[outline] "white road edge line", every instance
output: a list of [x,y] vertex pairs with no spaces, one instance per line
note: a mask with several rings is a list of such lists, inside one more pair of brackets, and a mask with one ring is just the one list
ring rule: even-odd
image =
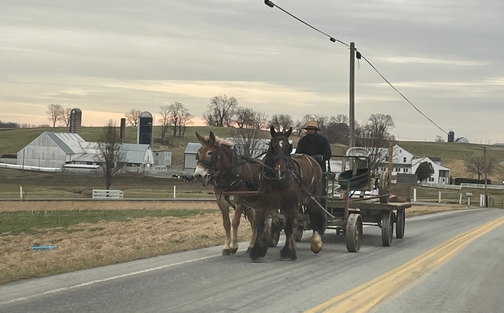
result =
[[[136,275],[150,272],[175,266],[199,261],[219,256],[221,255],[220,254],[213,255],[199,258],[160,266],[146,269],[129,273],[124,274],[87,282],[67,287],[59,288],[31,295],[26,297],[22,297],[6,301],[0,302],[0,305],[8,304],[25,300],[32,298],[65,291],[78,288],[84,287],[98,283],[115,280],[122,278]],[[238,251],[244,251],[247,249],[242,249]]]

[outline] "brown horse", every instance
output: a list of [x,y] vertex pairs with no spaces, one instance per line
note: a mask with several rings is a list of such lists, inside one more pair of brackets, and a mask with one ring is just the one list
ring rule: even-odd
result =
[[[271,212],[280,208],[287,220],[288,226],[286,230],[287,241],[280,253],[280,260],[295,260],[297,256],[295,243],[292,234],[296,224],[295,219],[299,205],[307,203],[306,199],[310,197],[304,191],[316,190],[310,185],[321,183],[321,172],[320,167],[307,166],[307,162],[302,163],[303,172],[307,174],[300,181],[294,180],[288,181],[281,179],[268,179],[268,175],[273,171],[272,167],[262,165],[255,161],[238,157],[235,151],[231,149],[232,144],[216,138],[211,131],[209,136],[204,138],[197,134],[202,146],[198,152],[198,164],[195,174],[206,183],[213,182],[217,194],[225,194],[229,191],[243,191],[243,195],[234,197],[234,201],[239,204],[254,208],[256,213],[255,221],[256,235],[250,254],[252,261],[261,262],[266,253],[270,243],[269,233],[265,222],[269,217]],[[318,216],[313,213],[313,222],[322,223],[320,227],[311,228],[317,230],[312,237],[312,251],[318,253],[321,249],[321,242],[319,234],[323,234],[325,227],[325,215]],[[321,197],[316,193],[314,197]],[[318,212],[315,208],[312,212]],[[302,187],[298,184],[302,182]]]
[[[319,164],[312,158],[306,155],[298,155],[294,159],[291,155],[292,147],[287,138],[292,134],[292,127],[286,132],[276,132],[272,126],[270,132],[272,136],[269,149],[264,159],[265,165],[262,170],[260,187],[270,191],[274,200],[269,200],[279,206],[286,219],[286,224],[284,228],[286,239],[285,246],[280,252],[282,260],[293,260],[297,258],[296,247],[294,235],[296,228],[296,217],[300,206],[306,206],[310,217],[310,225],[313,232],[311,240],[311,250],[315,253],[321,252],[322,246],[321,237],[324,233],[327,225],[327,217],[323,209],[319,204],[321,199],[322,187],[322,171]],[[257,238],[254,247],[251,252],[251,257],[256,256],[254,250],[261,257],[264,246],[260,240],[264,227],[260,224],[263,217],[272,206],[257,206],[256,214]]]
[[[250,177],[256,176],[260,165],[246,162],[237,156],[236,152],[229,148],[233,145],[231,142],[218,138],[210,131],[210,136],[206,137],[200,136],[196,131],[196,135],[202,146],[197,153],[197,165],[194,176],[205,185],[210,183],[214,185],[214,191],[220,211],[222,215],[225,232],[225,244],[221,255],[228,255],[236,253],[238,249],[238,229],[240,222],[241,215],[244,214],[251,224],[252,231],[252,235],[248,250],[252,249],[256,237],[254,219],[254,211],[253,209],[235,201],[226,193],[231,192],[250,191],[258,188],[250,182]],[[229,215],[231,206],[235,208],[235,213],[231,222]],[[224,149],[226,153],[221,153]]]

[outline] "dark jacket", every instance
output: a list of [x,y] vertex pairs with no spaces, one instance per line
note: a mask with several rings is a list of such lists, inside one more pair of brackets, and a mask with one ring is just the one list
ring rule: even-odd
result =
[[323,171],[326,172],[326,161],[330,159],[332,154],[330,146],[327,138],[317,133],[311,135],[306,135],[299,140],[296,150],[296,153],[301,153],[309,155],[314,157],[320,165]]

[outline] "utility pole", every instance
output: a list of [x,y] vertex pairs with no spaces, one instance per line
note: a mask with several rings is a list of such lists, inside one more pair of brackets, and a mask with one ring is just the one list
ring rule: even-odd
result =
[[484,174],[485,184],[485,207],[488,208],[488,197],[487,180],[487,168],[486,151],[486,147],[483,147],[484,151],[484,170],[485,170]]
[[349,104],[349,124],[350,128],[349,139],[349,148],[355,147],[355,102],[354,104],[355,86],[355,43],[351,41],[350,46],[350,69]]

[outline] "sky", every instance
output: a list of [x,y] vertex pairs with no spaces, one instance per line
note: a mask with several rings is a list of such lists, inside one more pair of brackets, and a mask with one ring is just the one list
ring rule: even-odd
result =
[[[194,117],[193,125],[200,124],[212,97],[222,95],[237,98],[240,107],[247,107],[269,115],[288,114],[295,120],[301,120],[305,114],[334,116],[349,113],[349,87],[350,55],[348,47],[315,31],[278,9],[266,6],[262,0],[197,0],[175,1],[146,0],[142,1],[120,0],[1,0],[0,9],[0,121],[24,124],[50,124],[46,112],[49,104],[59,104],[64,107],[82,109],[82,126],[103,126],[111,119],[118,122],[131,109],[151,112],[157,118],[161,107],[180,101]],[[504,60],[503,56],[504,0],[428,0],[412,1],[390,0],[338,1],[275,0],[278,6],[345,44],[355,42],[356,49],[396,88],[433,122],[425,117],[385,82],[365,60],[356,60],[355,79],[355,120],[364,124],[371,114],[390,114],[396,125],[390,132],[399,140],[435,141],[437,135],[447,140],[447,132],[454,131],[456,137],[466,137],[471,143],[504,143],[503,121],[504,115]]]

